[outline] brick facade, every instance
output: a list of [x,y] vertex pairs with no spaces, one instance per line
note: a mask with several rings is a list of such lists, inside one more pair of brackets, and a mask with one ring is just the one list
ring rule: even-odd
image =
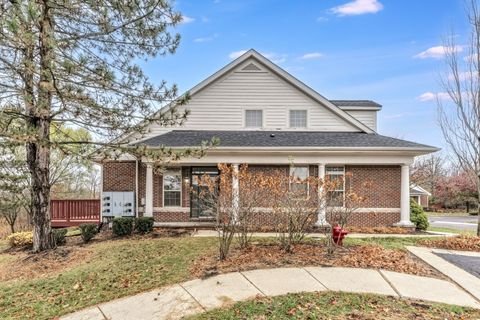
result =
[[[364,212],[355,212],[351,217],[349,224],[357,226],[388,226],[400,221],[400,201],[401,173],[400,166],[385,166],[345,165],[345,172],[351,174],[351,178],[347,178],[346,187],[351,187],[353,191],[367,198],[363,207],[381,209],[380,212],[371,210]],[[190,167],[182,167],[182,208],[176,208],[169,211],[163,208],[163,182],[161,173],[154,173],[153,182],[153,201],[155,222],[181,222],[198,221],[198,219],[190,218],[190,187],[188,183],[190,175]],[[103,164],[103,191],[135,191],[135,162],[108,162]],[[289,175],[289,165],[249,165],[250,170],[259,171],[274,174],[280,173]],[[274,217],[267,212],[260,212],[256,220],[260,230],[267,229],[275,224]],[[139,201],[140,207],[145,196],[146,165],[142,163],[139,167]],[[318,176],[318,167],[310,164],[309,169],[310,175]],[[366,182],[370,185],[367,189],[363,187]],[[393,209],[390,213],[387,209]]]

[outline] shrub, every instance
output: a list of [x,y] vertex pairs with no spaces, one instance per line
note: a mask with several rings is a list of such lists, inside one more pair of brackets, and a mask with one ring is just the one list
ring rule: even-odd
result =
[[62,245],[66,243],[66,235],[68,230],[66,228],[62,228],[60,229],[54,229],[52,230],[54,238],[55,244],[58,245]]
[[33,233],[31,232],[18,232],[12,234],[7,237],[8,244],[12,247],[18,247],[29,246],[33,245]]
[[117,236],[122,236],[131,235],[133,230],[133,218],[127,217],[119,217],[113,219],[113,226],[112,230],[114,235]]
[[429,226],[428,218],[422,207],[413,200],[410,200],[411,220],[413,222],[417,230],[426,230]]
[[149,233],[153,231],[154,219],[153,217],[139,217],[135,219],[135,230],[140,233]]
[[95,224],[81,224],[80,226],[81,236],[84,242],[86,243],[90,241],[98,232],[98,226]]

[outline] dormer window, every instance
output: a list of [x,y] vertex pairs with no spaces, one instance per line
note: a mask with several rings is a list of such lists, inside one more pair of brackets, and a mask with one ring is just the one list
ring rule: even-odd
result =
[[263,127],[263,114],[262,110],[246,110],[245,113],[245,127],[250,128],[259,128]]
[[290,127],[293,128],[306,128],[307,126],[307,111],[305,110],[290,110]]

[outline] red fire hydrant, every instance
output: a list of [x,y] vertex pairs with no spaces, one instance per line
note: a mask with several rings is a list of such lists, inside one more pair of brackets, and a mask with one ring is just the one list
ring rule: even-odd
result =
[[348,234],[348,231],[344,229],[342,229],[342,227],[338,225],[336,225],[336,226],[332,228],[332,236],[334,243],[340,246],[342,246],[344,237]]

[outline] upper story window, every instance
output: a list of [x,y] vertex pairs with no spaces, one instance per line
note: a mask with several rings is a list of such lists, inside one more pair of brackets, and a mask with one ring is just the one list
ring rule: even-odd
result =
[[305,110],[290,110],[290,127],[293,128],[306,128],[307,126],[307,111]]
[[263,114],[262,110],[246,110],[245,113],[245,126],[248,128],[259,128],[263,127]]
[[164,196],[163,198],[165,207],[180,207],[181,205],[182,174],[180,169],[169,169],[164,172],[163,177],[163,186]]

